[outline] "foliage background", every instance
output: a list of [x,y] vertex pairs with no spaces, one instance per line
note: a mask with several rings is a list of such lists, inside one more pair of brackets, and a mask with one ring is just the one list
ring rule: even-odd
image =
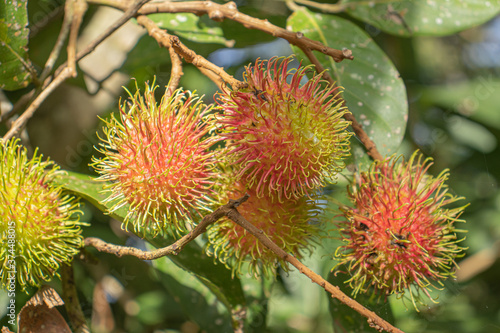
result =
[[[386,33],[378,28],[391,29],[394,18],[369,24],[370,18],[361,13],[337,14],[373,39],[393,63],[406,87],[409,112],[403,143],[386,141],[398,148],[385,153],[401,153],[408,156],[416,147],[436,160],[432,172],[437,173],[445,167],[451,170],[449,184],[452,192],[464,196],[471,204],[463,217],[468,222],[462,226],[468,233],[463,245],[468,247],[467,256],[459,262],[458,280],[446,282],[446,289],[439,293],[439,304],[431,304],[417,313],[409,303],[391,298],[389,303],[376,305],[373,310],[388,315],[391,307],[395,319],[389,321],[406,332],[500,332],[500,194],[498,187],[500,167],[500,15],[488,22],[457,33],[441,30],[437,24],[427,36],[405,37]],[[133,91],[135,83],[128,78],[136,78],[139,85],[155,76],[160,87],[168,83],[170,68],[168,51],[158,47],[156,42],[131,22],[96,51],[97,55],[81,61],[79,76],[63,85],[46,101],[29,122],[26,133],[32,148],[36,147],[67,170],[93,174],[88,165],[97,141],[96,130],[100,127],[97,116],[105,117],[116,110],[118,98],[126,96],[121,84]],[[86,316],[92,317],[96,332],[113,318],[117,332],[197,332],[200,324],[206,332],[225,332],[229,319],[223,307],[210,292],[193,277],[164,258],[152,263],[131,257],[117,258],[111,255],[97,254],[98,264],[76,263],[76,274],[80,299]],[[331,332],[338,307],[334,303],[330,308],[327,294],[293,269],[289,274],[281,273],[275,281],[241,278],[253,319],[250,328],[257,332]],[[293,53],[288,43],[258,31],[245,29],[236,23],[227,20],[221,25],[224,39],[219,43],[198,43],[182,38],[187,46],[240,78],[244,66],[256,59]],[[30,24],[29,57],[37,68],[41,68],[53,46],[62,22],[63,2],[46,0],[28,3],[28,20]],[[91,222],[91,227],[84,229],[84,235],[99,237],[113,243],[145,247],[147,243],[122,231],[119,222],[103,214],[91,204],[86,204],[82,220]],[[249,1],[237,3],[240,11],[284,27],[291,12],[283,1]],[[185,64],[181,86],[205,95],[205,102],[210,103],[217,87],[193,66]],[[336,239],[325,239],[306,262],[310,268],[326,277],[335,263],[331,258],[337,245]],[[82,45],[116,17],[116,12],[91,6],[86,16],[81,39]],[[340,196],[348,182],[340,176],[338,184],[327,189],[330,195]],[[4,91],[3,100],[14,102],[27,90]],[[6,325],[5,313],[7,298],[2,290],[0,297],[1,325]],[[331,30],[324,32],[349,41],[351,28],[334,34]],[[218,28],[205,16],[196,23],[199,27]],[[456,20],[465,19],[467,12],[452,12]],[[29,296],[18,294],[17,306],[24,304]],[[500,6],[496,0],[490,13],[498,13]],[[59,280],[54,280],[51,285],[60,291]],[[397,125],[385,119],[390,131]],[[365,60],[355,52],[355,61]],[[231,40],[235,42],[232,48],[226,48]],[[0,130],[4,133],[7,127],[2,123]]]

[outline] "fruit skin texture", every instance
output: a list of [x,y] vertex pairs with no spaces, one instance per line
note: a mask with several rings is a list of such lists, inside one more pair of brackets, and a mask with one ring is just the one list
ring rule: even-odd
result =
[[110,194],[105,202],[111,204],[110,213],[129,204],[129,210],[123,222],[123,228],[127,228],[130,222],[135,233],[142,235],[147,234],[154,236],[166,233],[180,233],[185,231],[187,224],[193,224],[209,207],[212,179],[215,175],[213,169],[213,153],[206,151],[215,141],[208,133],[210,128],[204,120],[209,110],[194,94],[178,90],[169,97],[165,95],[158,104],[154,94],[156,87],[152,88],[146,83],[145,92],[142,96],[139,90],[133,95],[129,92],[129,100],[120,105],[119,121],[114,116],[109,120],[105,120],[105,137],[102,141],[100,150],[106,157],[94,160],[93,166],[100,175],[99,180],[107,182],[104,188]]
[[401,296],[412,286],[410,296],[414,305],[416,300],[420,301],[421,291],[432,300],[429,291],[434,281],[441,285],[441,280],[453,276],[452,266],[456,265],[454,259],[461,256],[460,252],[465,249],[457,245],[456,232],[463,232],[454,226],[466,206],[451,209],[444,207],[461,199],[450,194],[445,183],[448,177],[447,169],[436,177],[425,174],[432,164],[431,158],[424,160],[416,151],[407,162],[394,156],[381,161],[374,162],[369,170],[355,177],[349,196],[354,204],[354,208],[342,208],[346,221],[338,223],[343,240],[346,244],[336,250],[340,261],[336,267],[344,266],[351,277],[346,281],[354,290],[354,295],[367,292],[372,286],[376,293],[389,295],[395,293]]
[[49,281],[57,275],[57,271],[61,264],[69,263],[83,245],[80,226],[87,225],[79,221],[79,204],[74,197],[63,194],[62,187],[51,182],[56,177],[63,172],[50,160],[43,161],[41,156],[35,151],[32,158],[28,158],[26,148],[19,145],[17,139],[12,139],[0,145],[0,235],[1,239],[0,252],[0,278],[2,287],[9,290],[16,289],[23,291],[29,286],[39,286],[45,281]]
[[[286,200],[280,203],[273,203],[270,197],[266,194],[261,197],[256,196],[255,188],[247,188],[244,183],[236,181],[234,172],[222,172],[221,188],[216,191],[221,194],[220,203],[227,203],[229,199],[239,199],[247,192],[251,197],[238,208],[239,213],[249,222],[264,232],[267,237],[287,252],[300,259],[304,252],[310,252],[320,233],[322,220],[320,214],[320,206],[311,198],[305,196],[296,201]],[[248,266],[250,273],[257,277],[263,274],[273,276],[278,263],[286,272],[287,268],[286,262],[277,257],[272,251],[267,248],[256,238],[239,225],[225,217],[207,228],[208,241],[207,248],[207,253],[217,258],[236,274],[247,271],[241,268]]]
[[254,66],[247,67],[243,80],[248,84],[248,88],[237,91],[226,91],[215,97],[224,112],[219,118],[220,135],[226,140],[228,163],[237,165],[239,169],[237,176],[254,189],[259,197],[267,196],[280,202],[286,199],[296,200],[321,187],[328,181],[332,181],[336,175],[344,166],[342,159],[349,155],[349,139],[351,135],[346,129],[350,123],[341,117],[347,112],[337,97],[340,92],[337,88],[325,88],[318,74],[301,86],[301,81],[306,80],[306,72],[313,70],[309,67],[301,67],[293,73],[287,69],[293,58],[273,58],[269,60],[257,60]]

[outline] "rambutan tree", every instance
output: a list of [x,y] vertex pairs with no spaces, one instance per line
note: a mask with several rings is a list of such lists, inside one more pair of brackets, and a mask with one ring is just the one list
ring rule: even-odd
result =
[[[500,220],[496,182],[500,168],[489,168],[488,158],[497,162],[498,116],[498,77],[477,74],[486,59],[493,59],[485,48],[482,64],[475,55],[477,35],[498,36],[498,17],[500,1],[365,1],[343,0],[335,3],[295,0],[263,2],[160,1],[130,0],[5,1],[0,2],[0,71],[2,138],[0,145],[0,263],[4,331],[41,332],[301,332],[442,331],[459,322],[456,332],[479,332],[495,324],[500,297],[480,272],[495,274],[499,225],[483,221]],[[476,305],[493,310],[475,312]]]

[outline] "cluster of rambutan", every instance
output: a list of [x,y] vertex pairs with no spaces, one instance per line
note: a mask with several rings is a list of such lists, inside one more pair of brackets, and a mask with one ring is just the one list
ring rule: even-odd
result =
[[[238,199],[247,192],[251,198],[238,208],[242,215],[261,230],[269,238],[294,256],[301,257],[301,251],[309,249],[322,228],[316,214],[322,209],[318,205],[318,191],[344,167],[343,159],[349,154],[349,123],[343,117],[347,111],[342,105],[338,89],[325,85],[318,74],[308,80],[306,76],[309,67],[290,68],[292,58],[267,60],[257,60],[255,64],[246,68],[244,80],[248,87],[238,90],[227,89],[216,95],[217,107],[206,107],[193,94],[179,90],[157,103],[154,95],[155,89],[147,85],[144,95],[137,93],[120,106],[120,118],[106,121],[106,136],[101,145],[104,158],[95,160],[94,165],[110,194],[108,201],[114,203],[112,211],[128,204],[130,209],[123,226],[131,224],[136,232],[156,235],[171,229],[181,233],[196,224],[205,213],[231,199]],[[450,269],[462,249],[456,244],[454,223],[458,219],[464,207],[451,209],[444,207],[460,199],[449,194],[444,183],[447,177],[446,172],[434,178],[426,174],[430,164],[429,160],[422,162],[420,155],[416,154],[408,162],[393,157],[374,163],[368,171],[355,176],[349,196],[354,205],[343,209],[343,221],[337,222],[345,245],[338,249],[339,268],[352,276],[348,281],[355,293],[367,291],[369,287],[386,294],[402,294],[413,285],[427,293],[431,283],[450,275]],[[245,230],[228,219],[223,219],[208,227],[207,251],[239,273],[242,266],[247,264],[254,273],[274,271],[280,259]]]
[[[105,137],[100,145],[104,158],[94,160],[94,165],[110,194],[107,200],[113,204],[112,212],[128,203],[130,210],[124,221],[125,228],[131,222],[136,233],[158,234],[170,229],[182,231],[199,221],[203,214],[211,208],[250,193],[250,199],[238,209],[272,240],[298,257],[301,249],[307,249],[320,230],[316,219],[317,207],[315,193],[326,181],[334,178],[337,172],[343,168],[342,159],[348,155],[350,134],[346,129],[349,123],[342,118],[345,111],[337,99],[338,89],[324,88],[319,75],[304,83],[308,67],[289,70],[291,59],[273,59],[268,61],[258,61],[247,69],[245,77],[246,89],[234,91],[226,90],[216,96],[218,107],[206,107],[191,94],[178,90],[170,97],[164,96],[158,104],[154,95],[155,89],[147,85],[143,96],[138,91],[120,106],[120,119],[112,118],[106,121]],[[236,270],[246,261],[254,269],[261,266],[265,272],[276,265],[278,258],[244,230],[231,221],[225,219],[209,227],[207,251]],[[223,142],[222,149],[210,149],[217,142]]]
[[[216,95],[217,106],[206,106],[192,93],[179,90],[156,101],[155,86],[146,85],[144,94],[129,92],[129,99],[120,105],[119,117],[106,120],[100,152],[105,156],[94,160],[93,165],[104,182],[112,212],[124,206],[130,207],[122,225],[142,235],[180,234],[189,229],[215,207],[249,193],[250,199],[238,208],[241,214],[286,251],[300,258],[304,250],[310,249],[322,229],[317,194],[326,182],[332,182],[344,166],[343,160],[349,153],[349,123],[343,117],[347,111],[338,97],[339,90],[324,84],[318,74],[307,80],[308,67],[290,68],[292,58],[259,61],[246,68],[244,80],[248,87],[238,90],[227,89]],[[446,208],[460,199],[448,193],[445,183],[448,175],[445,171],[435,178],[426,174],[431,163],[416,152],[408,162],[394,157],[374,162],[369,170],[355,176],[348,194],[354,207],[343,207],[342,221],[337,223],[345,245],[337,249],[338,267],[351,276],[348,280],[355,294],[373,289],[384,294],[402,294],[414,285],[413,300],[420,290],[430,297],[428,289],[433,283],[453,274],[451,269],[463,249],[457,245],[455,224],[465,207]],[[28,159],[25,151],[14,140],[0,145],[1,176],[0,197],[2,286],[11,283],[9,268],[17,270],[16,279],[22,286],[37,285],[53,276],[61,263],[69,261],[82,244],[75,202],[58,187],[47,184],[57,173],[56,168],[46,171],[51,162],[42,162],[39,156]],[[239,273],[244,264],[254,273],[274,272],[280,259],[240,226],[225,218],[207,228],[207,251]]]
[[18,138],[0,143],[0,281],[2,287],[13,293],[17,290],[23,291],[29,286],[38,286],[45,281],[49,281],[55,276],[60,265],[69,263],[83,245],[80,226],[85,224],[79,221],[79,203],[75,198],[64,193],[62,187],[52,182],[62,172],[51,160],[43,160],[35,149],[32,157],[28,157],[27,149],[20,145]]

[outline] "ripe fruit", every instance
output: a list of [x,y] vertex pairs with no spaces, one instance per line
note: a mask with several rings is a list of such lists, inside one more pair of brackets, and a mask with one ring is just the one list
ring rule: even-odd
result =
[[55,275],[60,265],[71,261],[73,257],[83,245],[80,226],[85,224],[79,221],[79,204],[73,197],[62,193],[62,188],[50,182],[62,171],[51,161],[42,161],[42,156],[35,151],[32,158],[28,158],[26,148],[19,145],[17,138],[0,144],[0,235],[1,239],[0,252],[0,276],[2,287],[12,291],[16,291],[16,285],[22,292],[28,286],[40,286],[43,281],[50,281]]
[[247,67],[243,78],[248,85],[247,89],[236,91],[226,91],[216,97],[224,112],[218,119],[222,138],[226,140],[227,154],[224,158],[238,168],[237,178],[242,180],[254,189],[259,199],[265,195],[268,199],[281,202],[285,199],[296,200],[324,185],[326,181],[332,181],[344,165],[342,161],[349,153],[349,139],[351,135],[346,129],[350,123],[342,118],[346,111],[337,97],[340,92],[335,88],[325,88],[319,74],[302,84],[310,67],[301,67],[294,71],[288,69],[292,58],[280,59],[274,58],[268,61],[258,59],[254,66]]
[[154,94],[156,87],[151,88],[146,84],[144,96],[138,91],[133,95],[129,93],[129,101],[120,105],[120,121],[114,117],[105,121],[105,137],[102,141],[100,151],[106,156],[101,159],[95,159],[93,166],[100,174],[99,180],[107,182],[104,188],[110,194],[106,201],[113,204],[110,213],[129,204],[129,211],[124,220],[124,227],[131,223],[136,233],[148,233],[154,236],[167,230],[182,231],[206,211],[214,175],[212,154],[206,150],[214,143],[214,139],[206,134],[210,131],[204,118],[209,110],[194,94],[178,90],[169,97],[164,95],[158,105]]
[[[246,188],[244,183],[235,181],[234,173],[230,171],[221,175],[225,180],[219,190],[221,202],[226,202],[230,199],[237,199],[248,193],[251,197],[238,208],[241,215],[256,227],[260,229],[274,242],[288,253],[301,258],[304,251],[310,251],[312,245],[320,232],[320,221],[317,217],[319,210],[318,204],[312,199],[306,196],[295,201],[289,200],[273,203],[270,197],[266,194],[258,197],[254,188]],[[236,273],[240,273],[242,265],[248,264],[250,271],[256,276],[263,272],[272,275],[279,262],[286,271],[286,263],[277,257],[275,253],[265,247],[259,240],[233,221],[227,218],[223,218],[208,228],[207,233],[208,238],[207,251],[224,263]]]
[[401,296],[412,286],[411,297],[414,304],[421,290],[430,298],[429,290],[435,283],[442,285],[441,280],[453,275],[452,267],[456,265],[454,259],[458,257],[463,248],[457,245],[456,232],[462,232],[454,227],[465,207],[451,208],[446,207],[461,199],[450,194],[445,183],[448,177],[446,169],[436,177],[426,174],[432,163],[430,158],[422,161],[422,156],[416,152],[407,162],[394,156],[383,161],[375,161],[369,170],[355,177],[349,196],[354,204],[354,208],[343,208],[345,221],[339,223],[342,238],[345,244],[336,251],[341,260],[337,266],[344,265],[351,276],[347,281],[354,290],[354,295],[367,291],[372,286],[377,293],[390,294],[395,293]]

